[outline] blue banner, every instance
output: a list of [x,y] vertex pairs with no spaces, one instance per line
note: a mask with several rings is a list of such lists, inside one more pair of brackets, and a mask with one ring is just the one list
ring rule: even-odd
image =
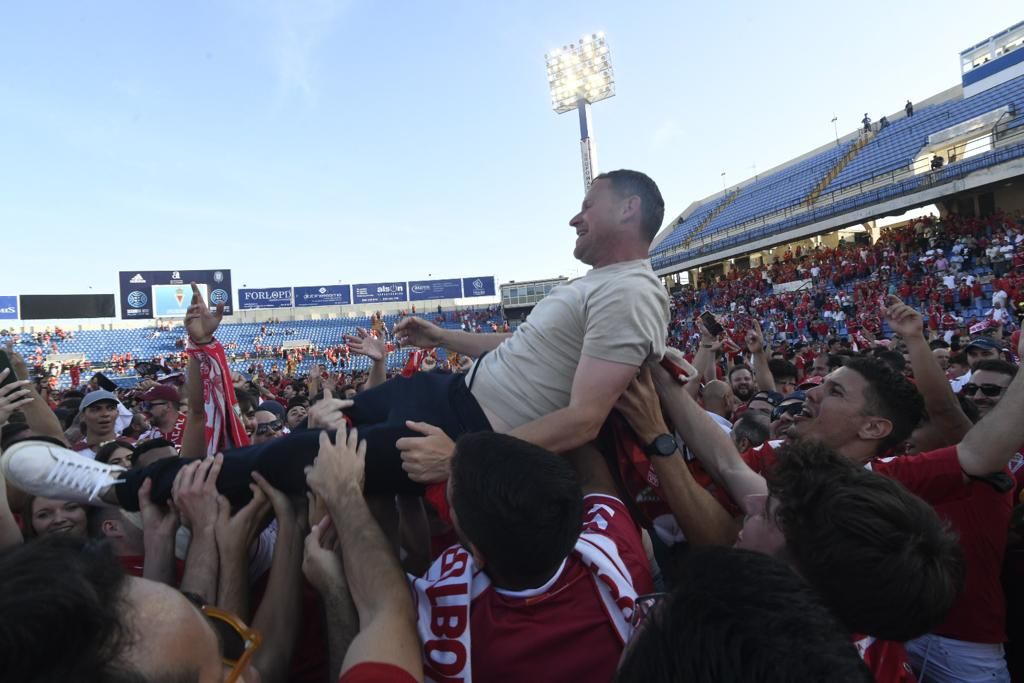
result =
[[406,301],[407,297],[406,282],[387,282],[383,283],[357,284],[352,286],[353,292],[353,299],[355,304],[363,304]]
[[347,305],[351,303],[349,285],[332,285],[328,286],[294,287],[294,306],[299,307],[330,306]]
[[14,320],[18,319],[18,305],[17,296],[0,296],[0,319],[9,319]]
[[495,280],[493,276],[481,276],[483,277],[463,278],[463,297],[468,298],[474,297],[495,296],[496,292],[495,284]]
[[453,299],[462,298],[462,283],[458,278],[452,279],[420,281],[410,281],[408,285],[409,301]]
[[[231,271],[227,269],[215,270],[145,271],[123,271],[119,272],[121,319],[149,319],[158,316],[182,316],[191,299],[190,282],[197,282],[211,308],[219,304],[224,304],[224,313],[231,316],[233,309]],[[178,288],[182,288],[182,303],[178,302]]]
[[286,308],[292,306],[292,289],[288,287],[279,287],[275,288],[238,289],[238,309],[245,310],[268,308]]

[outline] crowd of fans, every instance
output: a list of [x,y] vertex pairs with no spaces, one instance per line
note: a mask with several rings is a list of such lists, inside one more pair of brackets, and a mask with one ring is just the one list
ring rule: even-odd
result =
[[[1022,649],[1024,380],[1017,378],[1022,346],[1016,313],[1024,271],[1024,221],[1018,216],[924,218],[883,232],[878,241],[787,251],[773,262],[667,295],[644,257],[664,215],[658,188],[643,174],[622,170],[597,178],[575,218],[575,257],[594,268],[587,276],[554,289],[514,333],[487,312],[468,314],[457,331],[412,310],[390,329],[383,321],[316,352],[370,358],[370,371],[352,374],[328,355],[305,376],[254,358],[248,373],[230,372],[228,350],[215,339],[220,320],[195,289],[181,356],[144,361],[138,388],[124,392],[99,373],[61,393],[31,379],[33,358],[9,343],[0,389],[0,657],[11,680],[196,681],[523,681],[974,681],[1024,676]],[[397,347],[416,347],[403,371],[389,378],[387,358]],[[287,333],[271,323],[254,345]]]

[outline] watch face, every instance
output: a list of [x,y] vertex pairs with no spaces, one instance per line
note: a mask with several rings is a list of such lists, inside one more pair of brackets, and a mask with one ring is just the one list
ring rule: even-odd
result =
[[656,438],[653,444],[653,450],[657,455],[664,456],[672,455],[676,451],[677,447],[675,440],[671,435],[663,434]]

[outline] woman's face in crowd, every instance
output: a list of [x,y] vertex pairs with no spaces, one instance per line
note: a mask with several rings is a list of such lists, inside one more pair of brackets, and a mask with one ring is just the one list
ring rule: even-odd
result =
[[127,469],[132,466],[131,457],[132,453],[129,449],[123,448],[118,448],[109,456],[108,463],[112,465],[117,465]]
[[36,497],[33,501],[31,507],[31,523],[33,531],[39,536],[60,533],[65,533],[83,538],[87,536],[86,509],[77,503],[40,497]]

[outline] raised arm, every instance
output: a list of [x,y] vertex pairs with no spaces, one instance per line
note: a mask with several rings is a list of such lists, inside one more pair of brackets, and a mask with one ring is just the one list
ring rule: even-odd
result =
[[359,663],[370,662],[388,663],[401,668],[422,681],[422,658],[416,626],[416,616],[406,578],[386,538],[370,512],[363,495],[366,443],[359,442],[356,430],[348,432],[343,427],[338,430],[333,443],[326,432],[321,433],[319,454],[307,476],[309,487],[327,503],[331,518],[335,522],[349,588],[359,616],[360,631],[347,649],[341,674]]
[[660,366],[651,366],[651,372],[660,401],[676,430],[710,475],[728,490],[734,501],[741,502],[749,495],[767,494],[767,486],[763,477],[751,470],[738,453],[730,437],[719,427],[681,386]]
[[186,380],[185,387],[188,409],[181,449],[181,456],[188,458],[203,457],[207,454],[206,435],[206,417],[204,396],[198,358],[189,355],[186,368]]
[[929,420],[925,429],[930,435],[922,440],[928,443],[954,444],[961,440],[973,426],[963,412],[946,376],[932,352],[924,335],[923,319],[920,313],[894,296],[888,296],[885,314],[891,329],[900,336],[907,348],[917,388],[922,395]]
[[762,329],[758,321],[753,319],[753,328],[746,333],[745,342],[748,350],[751,355],[751,361],[754,371],[755,381],[759,391],[776,391],[776,385],[768,363],[768,355]]
[[[986,476],[1001,471],[1024,444],[1024,372],[1019,372],[1008,387],[1004,396],[987,415],[972,428],[960,443],[957,450],[961,467],[965,474],[971,476]],[[1024,352],[1024,336],[1023,334],[1017,352],[1019,358]]]
[[59,420],[44,398],[36,390],[30,381],[28,369],[23,357],[13,350],[13,343],[7,342],[7,353],[10,360],[12,370],[19,381],[19,387],[15,387],[12,391],[29,400],[21,400],[16,407],[24,414],[26,423],[38,435],[51,437],[66,443],[64,432]]
[[384,383],[387,379],[387,360],[388,354],[386,342],[381,338],[375,337],[363,328],[358,328],[356,336],[347,335],[345,338],[351,352],[366,356],[371,359],[372,364],[365,388],[369,389]]
[[[672,456],[651,456],[651,462],[658,477],[663,495],[677,522],[689,542],[697,544],[712,544],[731,545],[735,540],[737,530],[734,520],[712,495],[695,481],[678,448]],[[645,446],[654,442],[658,436],[671,433],[662,416],[661,406],[654,385],[649,367],[645,366],[639,378],[633,380],[617,404],[618,411],[627,419],[640,441]]]
[[509,337],[512,333],[499,333],[477,334],[454,330],[444,329],[418,317],[412,316],[399,321],[395,328],[395,337],[404,345],[409,345],[425,348],[440,346],[454,352],[476,358],[496,348]]

